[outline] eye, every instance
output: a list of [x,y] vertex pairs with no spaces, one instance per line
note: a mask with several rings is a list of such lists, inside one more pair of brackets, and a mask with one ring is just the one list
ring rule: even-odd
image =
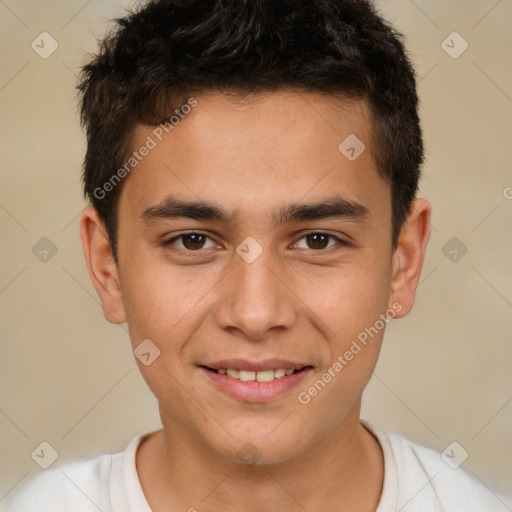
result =
[[[298,240],[306,240],[306,247],[300,247],[297,242],[296,247],[315,250],[324,250],[333,247],[337,242],[343,245],[346,243],[339,238],[331,234],[322,232],[313,232],[305,235]],[[334,241],[335,243],[330,244],[330,241]]]
[[[197,252],[201,249],[215,247],[215,244],[212,239],[208,236],[204,234],[195,232],[190,232],[186,233],[183,233],[165,241],[164,244],[165,246],[172,245],[176,245],[179,249],[191,252]],[[209,239],[211,246],[204,246]]]
[[[175,236],[163,242],[163,246],[173,246],[180,250],[188,252],[201,252],[202,249],[212,248],[216,246],[215,242],[207,235],[197,232],[187,232]],[[336,236],[325,232],[311,232],[301,237],[294,247],[316,251],[323,251],[337,245],[348,245],[343,240]],[[300,244],[303,239],[305,242],[305,246]]]

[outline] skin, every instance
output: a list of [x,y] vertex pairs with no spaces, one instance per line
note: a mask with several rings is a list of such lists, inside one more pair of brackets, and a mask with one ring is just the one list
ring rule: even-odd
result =
[[[252,512],[278,507],[283,511],[334,509],[341,511],[374,511],[379,501],[383,479],[383,458],[379,443],[359,422],[361,396],[376,364],[384,328],[306,406],[296,397],[320,378],[364,329],[374,325],[388,309],[401,305],[394,318],[405,316],[412,307],[430,232],[430,205],[425,199],[416,199],[401,233],[396,250],[392,249],[390,183],[378,174],[371,136],[372,125],[366,104],[309,92],[284,91],[261,94],[246,100],[218,93],[197,96],[198,105],[138,164],[124,183],[119,202],[118,265],[113,260],[105,227],[92,206],[85,209],[81,222],[82,239],[89,272],[102,303],[105,316],[112,323],[128,322],[133,349],[148,337],[162,352],[148,367],[137,361],[145,380],[158,400],[163,429],[148,436],[137,451],[137,470],[149,504],[155,512],[195,508],[200,511],[241,510]],[[313,366],[299,386],[268,403],[250,403],[232,398],[214,388],[197,365],[233,357],[256,360],[273,357],[303,361]],[[366,207],[367,217],[347,216],[321,219],[294,220],[274,226],[269,213],[290,203],[324,203],[335,195]],[[235,216],[229,222],[180,218],[144,218],[143,213],[171,196],[187,200],[214,203]],[[250,235],[262,246],[263,253],[250,265],[236,253],[237,246]],[[356,134],[367,149],[351,162],[337,148],[349,134]],[[256,447],[262,457],[252,466],[242,463],[236,454],[247,442]],[[209,236],[201,245],[182,238],[167,246],[163,242],[190,229]],[[141,126],[135,131],[134,150],[144,144],[154,127]],[[321,247],[305,235],[321,231],[339,238],[326,238]]]

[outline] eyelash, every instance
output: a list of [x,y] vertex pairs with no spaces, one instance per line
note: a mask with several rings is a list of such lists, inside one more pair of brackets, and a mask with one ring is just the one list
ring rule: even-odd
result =
[[[172,249],[178,252],[184,253],[188,256],[192,256],[206,251],[203,249],[193,250],[178,248],[172,243],[186,236],[195,234],[203,236],[213,241],[212,237],[204,233],[196,231],[190,231],[188,232],[183,232],[165,241],[161,244],[165,247],[172,247]],[[305,249],[317,253],[327,252],[337,245],[344,246],[348,246],[349,243],[330,233],[321,231],[312,231],[302,235],[298,240],[301,240],[311,235],[324,235],[338,242],[333,246],[322,249]]]

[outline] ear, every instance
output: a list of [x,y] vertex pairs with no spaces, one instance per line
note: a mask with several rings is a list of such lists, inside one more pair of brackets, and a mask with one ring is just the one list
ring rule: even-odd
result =
[[126,319],[122,298],[117,266],[114,260],[108,235],[105,226],[96,209],[91,206],[87,206],[82,213],[81,220],[81,238],[89,275],[101,301],[104,316],[110,322],[116,324],[124,323]]
[[390,300],[389,305],[396,303],[401,304],[402,308],[394,317],[398,318],[406,316],[412,308],[416,291],[420,277],[427,245],[430,235],[430,226],[431,206],[429,202],[424,199],[417,199],[412,203],[410,214],[402,227],[395,251],[393,255],[393,265]]

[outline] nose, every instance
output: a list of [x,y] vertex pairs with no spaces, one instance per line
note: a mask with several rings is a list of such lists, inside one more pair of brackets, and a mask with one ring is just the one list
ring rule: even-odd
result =
[[262,254],[252,263],[247,262],[237,254],[233,255],[232,269],[221,285],[220,295],[215,312],[216,321],[219,327],[234,333],[241,332],[248,338],[252,340],[264,339],[275,332],[289,328],[296,322],[297,310],[297,300],[286,281],[286,271],[282,262],[268,250],[264,250]]

